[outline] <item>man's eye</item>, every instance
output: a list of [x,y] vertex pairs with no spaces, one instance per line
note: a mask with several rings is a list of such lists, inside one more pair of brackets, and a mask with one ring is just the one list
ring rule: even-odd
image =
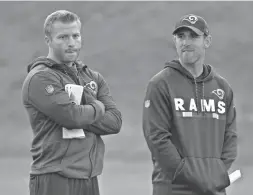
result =
[[81,36],[78,34],[73,35],[74,38],[79,38]]
[[191,34],[191,37],[194,38],[198,38],[200,36],[196,34]]

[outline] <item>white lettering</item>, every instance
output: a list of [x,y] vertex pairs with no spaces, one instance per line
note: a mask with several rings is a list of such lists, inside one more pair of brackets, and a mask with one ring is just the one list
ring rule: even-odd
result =
[[219,119],[219,115],[216,113],[214,113],[212,114],[213,118]]
[[175,108],[178,112],[178,110],[184,111],[185,110],[183,106],[184,102],[184,100],[180,98],[174,98]]
[[[206,100],[207,99],[201,99],[201,108],[203,112],[216,112],[220,114],[224,114],[226,111],[226,105],[224,101],[218,101],[216,105],[216,103],[214,99],[210,99]],[[184,106],[184,99],[180,98],[174,98],[175,110],[178,111],[190,111],[188,112],[197,111],[198,109],[194,98],[191,98],[189,104],[189,110],[186,110]],[[216,115],[215,118],[217,118]]]
[[218,104],[218,111],[220,114],[224,114],[225,112],[225,106],[226,106],[224,102],[223,101],[219,101]]
[[215,112],[215,103],[213,99],[209,99],[208,103],[207,104],[207,100],[203,99],[201,101],[202,105],[201,103],[202,109],[202,111],[204,111],[211,112],[209,111]]
[[183,117],[192,117],[192,112],[182,112]]
[[192,110],[197,111],[197,107],[194,99],[192,98],[191,97],[189,109],[191,112]]

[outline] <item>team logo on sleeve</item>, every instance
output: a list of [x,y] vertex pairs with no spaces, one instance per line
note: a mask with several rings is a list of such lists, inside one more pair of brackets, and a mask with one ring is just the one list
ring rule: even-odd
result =
[[52,94],[54,91],[54,87],[51,85],[47,85],[45,89],[48,94]]
[[98,90],[97,83],[95,81],[91,81],[84,86],[92,91],[92,92],[96,94]]
[[213,90],[212,93],[214,93],[221,101],[224,97],[225,92],[221,89],[215,89],[217,90]]
[[147,109],[150,105],[150,100],[146,100],[144,104]]

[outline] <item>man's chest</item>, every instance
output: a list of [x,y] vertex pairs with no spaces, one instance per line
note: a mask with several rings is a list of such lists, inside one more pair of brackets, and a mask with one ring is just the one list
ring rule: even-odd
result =
[[74,84],[83,86],[88,88],[93,91],[94,94],[96,95],[98,92],[98,84],[96,78],[95,78],[90,75],[86,74],[82,71],[78,71],[77,73],[69,73],[59,72],[59,73],[61,76],[61,83],[63,90],[67,84]]
[[225,90],[224,88],[220,86],[214,81],[209,81],[211,82],[203,83],[198,83],[192,84],[181,82],[183,83],[178,83],[176,87],[171,87],[173,88],[169,92],[173,110],[178,113],[197,113],[201,112],[208,113],[215,113],[220,115],[224,115],[226,113],[227,105]]

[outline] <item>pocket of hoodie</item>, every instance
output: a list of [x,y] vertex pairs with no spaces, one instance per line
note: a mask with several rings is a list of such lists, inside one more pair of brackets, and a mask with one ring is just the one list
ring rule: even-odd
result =
[[49,142],[44,144],[43,146],[43,150],[42,154],[44,161],[43,165],[42,165],[43,167],[56,165],[61,163],[62,159],[63,159],[65,154],[68,147],[68,142],[65,141],[61,142],[57,141],[55,142]]
[[207,158],[202,160],[205,162],[206,170],[207,177],[203,178],[204,180],[205,178],[205,183],[209,184],[208,183],[208,180],[210,180],[209,185],[210,183],[208,190],[211,191],[219,192],[224,190],[224,189],[230,185],[230,181],[229,178],[228,173],[224,164],[219,158]]
[[[226,169],[226,167],[222,160],[220,159],[216,159],[217,163],[218,164],[220,168],[215,172],[217,172],[214,176],[213,180],[214,182],[215,188],[217,191],[221,191],[223,190],[230,185],[230,181],[228,173]],[[220,173],[219,171],[220,169]]]
[[93,168],[93,175],[100,174],[101,174],[103,168],[104,160],[105,145],[103,141],[99,135],[96,135],[95,140],[95,142],[91,150],[91,156]]
[[220,159],[216,158],[199,158],[190,157],[186,158],[181,170],[175,173],[175,177],[172,183],[179,184],[185,184],[190,186],[199,193],[206,193],[211,192],[213,193],[218,192],[223,190],[230,185],[230,182],[229,177],[224,164]]
[[178,181],[179,177],[177,177],[181,175],[185,165],[185,159],[183,158],[180,162],[176,169],[176,170],[173,176],[172,183],[175,183],[173,182]]

